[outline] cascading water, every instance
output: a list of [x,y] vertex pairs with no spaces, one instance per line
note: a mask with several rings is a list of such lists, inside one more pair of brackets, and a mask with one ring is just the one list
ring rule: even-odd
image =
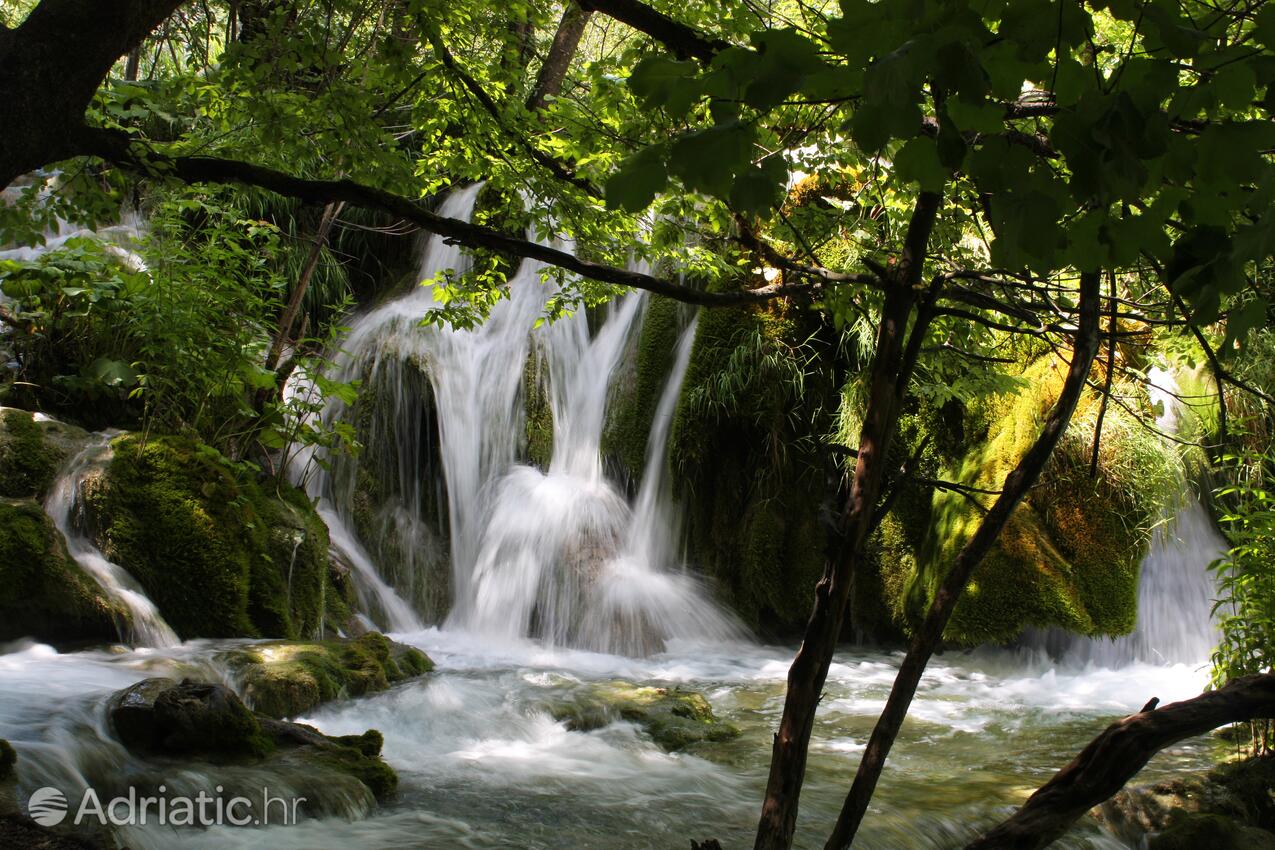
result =
[[[419,522],[429,494],[423,446],[429,446],[430,415],[436,418],[438,456],[444,481],[452,594],[448,625],[503,639],[533,636],[553,643],[621,653],[646,654],[679,637],[731,637],[735,630],[690,577],[668,569],[677,565],[661,488],[666,438],[693,337],[693,325],[683,337],[649,443],[646,474],[636,513],[603,471],[601,443],[610,383],[641,314],[644,296],[631,294],[613,303],[594,334],[583,311],[538,327],[548,291],[536,263],[526,261],[509,282],[509,297],[497,303],[481,326],[462,330],[420,325],[422,316],[439,306],[429,288],[418,287],[354,320],[333,376],[345,381],[361,378],[376,389],[380,415],[395,425],[371,437],[391,440],[400,469],[387,471],[397,480],[402,512]],[[547,472],[519,462],[524,440],[524,377],[530,356],[547,368],[547,393],[553,416],[553,449]],[[320,497],[337,545],[352,552],[353,507],[359,495],[359,460],[334,459],[331,475],[320,469],[309,482],[310,493]],[[436,237],[427,244],[418,276],[425,281],[445,272],[464,272],[467,260],[459,249]],[[450,196],[440,212],[450,217],[469,218],[481,186],[471,186]],[[391,577],[396,589],[410,588],[420,575]],[[338,400],[323,413],[329,422],[346,412]],[[428,397],[419,389],[422,372],[428,380]],[[370,582],[373,573],[357,567]]]
[[75,518],[81,486],[88,475],[109,461],[111,433],[97,434],[92,442],[75,455],[56,480],[45,502],[45,510],[66,540],[69,554],[98,584],[110,599],[120,604],[128,611],[130,620],[129,633],[120,635],[135,645],[151,647],[170,647],[179,644],[180,640],[136,581],[121,567],[107,559],[91,539],[75,522]]
[[[1140,568],[1137,625],[1132,633],[1115,639],[1085,638],[1052,629],[1035,639],[1052,654],[1073,661],[1107,667],[1121,667],[1137,661],[1158,664],[1206,664],[1219,635],[1211,614],[1217,588],[1207,566],[1225,553],[1227,546],[1194,490],[1183,480],[1184,499],[1174,512],[1155,528]],[[1153,368],[1148,371],[1150,402],[1161,409],[1155,424],[1166,434],[1176,434],[1181,424],[1182,409],[1177,382],[1166,369]]]

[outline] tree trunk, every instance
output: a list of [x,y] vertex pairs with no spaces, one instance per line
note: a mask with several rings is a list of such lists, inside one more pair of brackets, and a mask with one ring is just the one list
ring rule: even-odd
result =
[[840,541],[835,557],[826,564],[824,574],[816,586],[815,601],[802,644],[789,671],[784,711],[774,741],[767,787],[754,850],[787,850],[791,846],[814,718],[841,630],[854,574],[861,559],[885,475],[888,453],[920,340],[924,335],[929,318],[919,313],[912,333],[915,346],[906,343],[907,323],[917,301],[926,248],[942,198],[937,193],[921,193],[913,212],[901,260],[887,287],[870,375],[869,396],[848,500],[838,529]]
[[1240,678],[1217,690],[1154,710],[1154,699],[1143,711],[1114,722],[1033,795],[1015,814],[969,845],[965,850],[1038,850],[1060,837],[1078,818],[1119,791],[1157,752],[1179,741],[1208,732],[1223,725],[1261,718],[1275,718],[1275,672]]
[[83,153],[84,113],[98,88],[117,60],[137,47],[183,0],[43,0],[31,11],[20,27],[0,34],[0,128],[0,188],[6,187],[17,177],[42,166]]
[[1015,508],[1036,481],[1065,430],[1088,381],[1099,343],[1100,276],[1097,272],[1081,274],[1079,321],[1070,367],[1061,392],[1048,417],[1040,435],[1007,478],[998,497],[972,537],[961,550],[944,579],[902,663],[885,706],[874,729],[834,829],[824,850],[838,850],[849,847],[865,814],[888,755],[906,715],[926,665],[941,640],[944,629],[973,571],[990,549]]
[[539,71],[536,82],[526,105],[529,110],[536,111],[544,107],[549,97],[555,97],[559,94],[567,72],[576,52],[588,21],[592,13],[571,0],[566,6],[548,53]]
[[268,370],[274,370],[279,362],[284,347],[288,344],[303,300],[335,221],[345,204],[340,202],[329,202],[324,208],[322,216],[315,233],[310,251],[297,283],[294,287],[280,319],[279,326],[265,365]]

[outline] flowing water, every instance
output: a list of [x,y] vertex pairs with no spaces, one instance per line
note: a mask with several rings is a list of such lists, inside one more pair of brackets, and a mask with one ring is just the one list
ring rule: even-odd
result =
[[[369,444],[385,443],[394,464],[375,469],[376,477],[397,481],[398,503],[393,513],[408,516],[408,528],[428,528],[428,427],[436,423],[450,561],[448,626],[493,638],[537,637],[549,643],[626,654],[646,654],[682,638],[723,639],[739,632],[680,563],[662,482],[666,439],[693,338],[693,324],[683,334],[649,440],[645,482],[634,507],[603,469],[601,443],[612,380],[640,320],[645,297],[632,293],[611,304],[593,331],[585,311],[542,324],[546,301],[557,289],[542,282],[540,264],[526,260],[510,280],[508,297],[496,303],[484,323],[467,331],[420,325],[423,316],[440,306],[429,286],[420,286],[354,319],[333,371],[339,381],[365,380],[384,424],[370,433]],[[414,585],[439,578],[411,562],[397,575],[358,546],[355,517],[364,482],[359,458],[330,458],[329,468],[314,471],[306,484],[320,502],[340,552],[354,567],[376,620],[399,632],[414,627],[399,615],[424,596]],[[545,470],[525,461],[525,397],[529,364],[540,364],[553,423],[553,451]],[[435,237],[425,245],[419,279],[465,271],[468,261],[457,247]],[[468,219],[481,186],[475,185],[455,193],[442,205],[441,214]],[[330,422],[350,413],[340,400],[330,403],[322,415]],[[400,548],[414,554],[424,548],[415,533]]]
[[[298,454],[292,471],[319,501],[337,559],[351,568],[367,620],[428,651],[439,671],[376,696],[329,704],[303,720],[332,735],[382,730],[385,758],[400,772],[400,790],[388,804],[370,810],[365,798],[322,789],[330,815],[289,826],[192,829],[125,827],[119,839],[136,849],[406,850],[410,848],[668,848],[715,836],[727,847],[750,846],[793,648],[747,643],[681,564],[677,515],[664,477],[666,444],[695,332],[694,320],[684,329],[654,416],[642,482],[633,497],[604,470],[600,447],[611,383],[641,320],[643,296],[627,296],[590,323],[584,313],[536,326],[551,288],[527,262],[483,326],[464,332],[420,326],[420,318],[438,305],[422,286],[354,318],[331,377],[362,380],[375,397],[365,453],[354,459]],[[930,664],[856,847],[955,848],[1017,805],[1112,719],[1137,710],[1153,696],[1168,702],[1200,693],[1212,634],[1206,566],[1218,544],[1201,506],[1189,502],[1156,536],[1144,566],[1138,632],[1116,644],[1072,641],[1050,653],[1023,649],[947,653]],[[19,750],[19,798],[46,784],[71,796],[89,785],[110,788],[162,769],[174,790],[267,785],[278,795],[306,785],[299,775],[239,766],[142,764],[115,742],[105,715],[109,694],[150,675],[197,675],[235,684],[210,641],[177,645],[123,571],[105,561],[73,523],[76,489],[104,450],[104,441],[73,460],[46,505],[80,560],[114,597],[133,608],[138,641],[157,648],[61,654],[36,644],[7,647],[0,656],[0,734]],[[899,654],[864,649],[837,655],[816,721],[796,846],[821,847],[897,669]],[[593,684],[616,681],[699,689],[741,737],[670,755],[627,721],[580,733],[553,719],[552,708]],[[552,456],[542,469],[526,462],[525,393],[538,386],[554,415]],[[1151,779],[1212,764],[1219,745],[1199,738],[1159,753],[1141,776]],[[435,238],[424,249],[421,278],[466,266],[460,251]],[[1068,848],[1123,846],[1087,819],[1063,840]],[[479,190],[472,186],[445,201],[443,215],[467,217]],[[370,473],[392,497],[370,520],[365,498]],[[331,400],[321,414],[329,422],[359,413]],[[441,628],[422,624],[441,621],[440,586],[451,605]],[[393,559],[378,528],[401,542]],[[288,389],[295,396],[312,388],[300,380]]]
[[129,622],[120,635],[126,641],[137,646],[170,647],[179,643],[177,636],[139,585],[123,568],[106,558],[77,519],[80,490],[86,476],[101,468],[109,461],[111,432],[98,435],[71,460],[53,484],[45,503],[45,510],[65,539],[69,554],[99,585],[108,598],[119,604],[128,612]]
[[[1055,630],[1029,636],[1026,641],[1070,660],[1117,668],[1135,661],[1164,664],[1198,663],[1207,660],[1220,635],[1211,615],[1217,590],[1214,578],[1206,568],[1228,548],[1194,489],[1183,477],[1182,483],[1183,499],[1153,530],[1147,551],[1141,564],[1138,591],[1138,620],[1133,633],[1115,639],[1087,638]],[[1155,423],[1162,432],[1172,435],[1179,431],[1182,409],[1177,382],[1168,370],[1154,367],[1148,371],[1150,401],[1160,410]]]
[[[671,644],[667,652],[640,659],[548,647],[533,641],[486,641],[460,632],[429,630],[397,637],[421,646],[438,662],[440,672],[373,697],[333,704],[304,719],[330,734],[356,733],[373,726],[385,733],[385,756],[401,775],[398,795],[368,815],[352,800],[342,816],[311,820],[292,826],[198,830],[128,829],[122,837],[135,850],[267,848],[274,850],[406,850],[410,848],[602,848],[626,850],[685,847],[690,838],[718,837],[728,847],[750,846],[792,648],[733,644]],[[1039,654],[982,651],[941,655],[928,670],[856,847],[890,849],[960,847],[974,832],[1006,814],[1113,718],[1135,711],[1153,695],[1167,702],[1198,693],[1206,678],[1198,668],[1137,663],[1116,670],[1058,665]],[[143,677],[206,668],[211,646],[189,644],[173,650],[59,655],[46,647],[24,647],[0,659],[0,736],[14,741],[19,753],[20,799],[42,784],[61,787],[72,797],[87,784],[112,787],[143,768],[112,739],[102,708],[106,695]],[[837,655],[816,724],[796,846],[820,847],[898,666],[897,654],[856,650]],[[741,738],[680,754],[667,754],[624,721],[590,732],[568,731],[548,710],[590,683],[620,680],[700,689],[719,715],[741,727]],[[286,790],[297,778],[182,763],[165,780],[188,788],[256,782]],[[1217,745],[1201,738],[1159,753],[1140,777],[1147,780],[1205,766],[1218,755]],[[1123,846],[1086,820],[1060,846],[1102,848]]]

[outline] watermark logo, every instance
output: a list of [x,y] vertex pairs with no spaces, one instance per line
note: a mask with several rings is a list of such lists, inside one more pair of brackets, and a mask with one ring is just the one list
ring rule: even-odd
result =
[[57,826],[65,819],[68,813],[68,802],[66,797],[59,789],[51,787],[41,787],[34,792],[28,800],[27,809],[29,815],[39,826],[50,827]]
[[[92,824],[103,826],[142,826],[150,824],[181,827],[292,825],[298,822],[299,808],[307,798],[275,796],[267,787],[254,796],[226,796],[224,786],[217,785],[213,794],[203,790],[194,795],[169,795],[166,785],[159,785],[158,794],[142,796],[131,786],[126,794],[103,800],[92,786],[84,791],[74,811],[72,821],[75,825]],[[32,820],[40,826],[53,827],[62,823],[72,811],[66,795],[57,788],[43,787],[36,790],[28,800],[27,811]]]

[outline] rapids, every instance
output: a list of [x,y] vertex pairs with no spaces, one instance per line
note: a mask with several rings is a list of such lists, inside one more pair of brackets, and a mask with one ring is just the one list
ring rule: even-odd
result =
[[[778,719],[792,647],[673,643],[667,652],[640,659],[558,648],[527,640],[492,641],[464,631],[432,629],[394,637],[421,646],[438,662],[439,672],[370,698],[332,704],[303,719],[329,734],[356,733],[373,726],[385,733],[385,757],[401,776],[397,798],[369,814],[353,806],[346,815],[287,826],[193,830],[127,828],[121,838],[136,850],[255,848],[278,850],[406,850],[410,848],[671,848],[713,835],[727,847],[749,846],[765,778],[771,732]],[[1153,695],[1166,702],[1197,694],[1206,680],[1203,668],[1136,663],[1117,669],[1057,664],[1041,653],[982,650],[942,655],[930,665],[857,845],[866,848],[952,848],[1009,811],[1113,718],[1137,710]],[[174,649],[57,654],[46,646],[23,646],[0,658],[0,735],[13,741],[19,753],[20,797],[46,783],[70,791],[131,768],[132,760],[107,732],[102,703],[111,692],[147,676],[208,665],[211,644],[195,642]],[[837,655],[817,721],[798,831],[798,847],[820,847],[894,676],[898,654],[858,650]],[[701,689],[718,714],[743,729],[739,739],[686,754],[667,754],[623,721],[589,733],[568,731],[546,708],[586,683],[613,679]],[[1140,782],[1213,763],[1221,744],[1199,738],[1160,753],[1140,776]],[[1086,820],[1060,846],[1078,848],[1123,846]],[[184,764],[173,770],[189,785],[226,783],[225,769]],[[232,776],[287,789],[287,776]]]

